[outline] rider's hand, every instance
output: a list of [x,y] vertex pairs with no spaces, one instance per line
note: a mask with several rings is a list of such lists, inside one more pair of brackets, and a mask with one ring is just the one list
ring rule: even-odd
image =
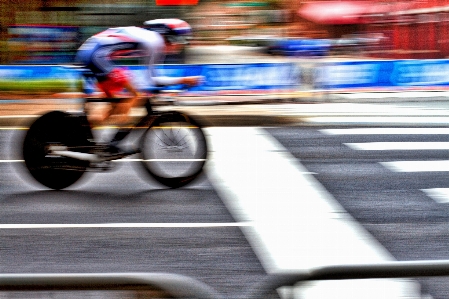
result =
[[182,78],[181,83],[182,84],[190,86],[195,86],[201,84],[203,81],[204,80],[202,76],[189,76],[191,77],[186,77]]

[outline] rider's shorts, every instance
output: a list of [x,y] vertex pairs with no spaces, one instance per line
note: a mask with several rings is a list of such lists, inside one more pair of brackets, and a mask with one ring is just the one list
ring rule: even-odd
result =
[[101,80],[98,81],[98,85],[100,89],[104,92],[108,92],[112,94],[116,94],[121,92],[124,88],[126,84],[130,81],[130,76],[128,72],[124,69],[122,68],[115,68]]

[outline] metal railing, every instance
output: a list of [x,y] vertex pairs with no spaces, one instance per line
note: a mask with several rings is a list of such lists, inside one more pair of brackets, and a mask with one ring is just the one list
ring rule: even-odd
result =
[[213,299],[222,297],[213,289],[207,285],[195,279],[186,276],[164,273],[75,273],[71,274],[59,273],[53,273],[51,274],[0,274],[0,291],[84,291],[88,290],[103,291],[149,291],[154,297],[161,298],[190,298]]
[[[195,279],[185,276],[173,274],[157,273],[84,273],[68,274],[55,273],[53,274],[0,274],[0,291],[67,291],[102,290],[107,291],[140,290],[149,291],[159,298],[163,297],[178,298],[189,298],[218,299],[223,297],[211,287]],[[388,278],[400,278],[449,276],[449,260],[436,260],[434,261],[422,261],[392,262],[376,264],[341,265],[316,268],[308,271],[301,271],[293,273],[285,273],[269,274],[261,281],[255,285],[240,298],[254,299],[265,298],[280,287],[297,286],[298,283],[307,281]]]
[[343,265],[322,267],[301,272],[282,274],[275,274],[269,275],[250,290],[243,298],[263,298],[278,288],[288,286],[294,286],[301,282],[311,281],[334,280],[363,279],[388,278],[405,278],[418,277],[449,276],[449,260],[436,260],[434,261],[420,261],[398,262],[393,262],[374,264]]

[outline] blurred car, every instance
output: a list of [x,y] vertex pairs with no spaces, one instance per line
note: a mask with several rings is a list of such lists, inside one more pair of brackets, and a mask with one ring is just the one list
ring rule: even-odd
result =
[[227,41],[232,45],[252,46],[257,47],[264,47],[271,43],[276,37],[271,35],[245,35],[243,36],[236,36],[228,38]]
[[267,53],[275,55],[294,56],[327,56],[330,50],[331,44],[330,40],[324,39],[298,39],[282,38],[280,39],[272,40],[269,44],[266,49]]
[[331,51],[336,54],[350,54],[356,52],[364,51],[369,50],[381,45],[386,39],[382,34],[348,34],[350,35],[345,35],[338,39],[332,40],[331,45]]

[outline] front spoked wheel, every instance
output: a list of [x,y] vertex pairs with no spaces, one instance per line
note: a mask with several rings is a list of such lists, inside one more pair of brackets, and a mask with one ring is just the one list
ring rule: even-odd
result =
[[155,179],[162,184],[171,188],[178,188],[190,183],[201,173],[207,158],[207,144],[206,139],[200,125],[190,117],[182,113],[176,112],[168,112],[159,116],[147,130],[141,139],[142,163],[147,172]]

